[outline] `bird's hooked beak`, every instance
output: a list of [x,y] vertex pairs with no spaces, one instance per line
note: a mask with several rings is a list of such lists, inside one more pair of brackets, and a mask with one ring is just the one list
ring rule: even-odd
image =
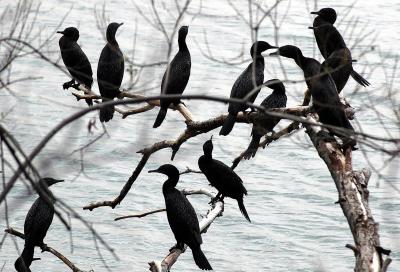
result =
[[124,23],[123,22],[119,24],[119,27],[123,25]]
[[54,179],[54,180],[53,184],[60,183],[60,182],[64,182],[64,180],[60,180]]
[[210,140],[211,141],[212,141],[213,135],[211,135]]
[[279,50],[276,51],[271,53],[270,52],[269,56],[279,56],[280,54],[279,55]]
[[159,173],[159,169],[155,169],[153,170],[149,170],[148,173]]
[[319,15],[319,12],[317,11],[314,11],[310,12],[310,14]]
[[64,31],[58,31],[55,33],[64,34]]

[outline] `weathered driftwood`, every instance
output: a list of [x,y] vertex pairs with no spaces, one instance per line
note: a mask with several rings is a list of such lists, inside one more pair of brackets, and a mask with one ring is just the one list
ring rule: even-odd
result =
[[[84,272],[84,271],[75,266],[73,263],[62,254],[53,248],[46,245],[43,245],[41,248],[43,253],[45,251],[49,252],[55,256],[59,259],[65,264],[74,272]],[[25,239],[25,235],[22,233],[12,228],[7,228],[9,229],[5,229],[5,232],[18,237],[22,239]]]
[[[356,246],[347,245],[346,247],[353,249],[356,259],[355,272],[381,272],[386,270],[390,261],[389,257],[383,262],[382,254],[388,255],[391,251],[383,249],[380,245],[378,230],[378,224],[374,220],[368,202],[369,192],[367,188],[371,173],[369,169],[364,169],[360,171],[353,170],[352,163],[352,156],[350,148],[344,151],[342,150],[340,145],[325,132],[321,127],[305,125],[307,133],[321,158],[327,166],[335,183],[339,196],[338,201],[347,220]],[[311,114],[308,119],[313,120]]]

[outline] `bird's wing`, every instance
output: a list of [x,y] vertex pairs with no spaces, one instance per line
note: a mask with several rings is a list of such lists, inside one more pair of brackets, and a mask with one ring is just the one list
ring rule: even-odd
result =
[[181,240],[190,246],[193,245],[200,245],[202,242],[201,234],[200,233],[199,224],[196,213],[193,207],[186,197],[179,191],[176,189],[170,199],[166,199],[167,214],[169,223],[174,234],[177,240]]
[[68,47],[61,49],[62,58],[66,66],[72,77],[80,83],[82,83],[90,87],[93,81],[92,76],[92,70],[91,65],[86,55],[82,50],[80,46],[75,42],[74,43],[70,43]]
[[[162,86],[161,90],[164,90],[164,93],[169,94],[182,94],[188,82],[190,75],[191,67],[191,63],[190,54],[186,52],[187,53],[178,52],[177,54],[168,66],[164,74],[162,82]],[[167,73],[168,75],[168,81],[167,78]]]
[[[248,66],[241,74],[236,80],[232,87],[230,97],[233,98],[243,98],[247,95],[254,89],[253,74],[253,62],[248,65]],[[257,86],[262,85],[264,77],[263,69],[261,69],[262,63],[256,63],[261,66],[256,68],[256,77],[255,75],[256,82],[255,82]],[[239,103],[229,103],[228,112],[237,112],[245,110],[248,108],[247,106]],[[259,91],[259,89],[248,100],[253,103],[256,98]]]
[[99,88],[101,95],[105,97],[114,98],[119,93],[119,89],[121,85],[124,73],[124,58],[120,49],[114,46],[107,44],[103,49],[100,56],[99,61],[97,72],[98,82]]
[[214,159],[211,165],[211,170],[214,174],[215,180],[222,185],[225,190],[225,194],[231,197],[238,195],[247,194],[247,191],[243,184],[242,180],[231,168],[222,162]]
[[30,209],[26,217],[24,227],[25,238],[26,242],[31,243],[34,245],[40,245],[43,241],[50,226],[54,215],[54,207],[39,197],[34,203]]

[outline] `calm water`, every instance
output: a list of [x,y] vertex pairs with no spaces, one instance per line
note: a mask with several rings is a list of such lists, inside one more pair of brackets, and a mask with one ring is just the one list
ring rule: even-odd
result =
[[[337,191],[326,168],[302,130],[294,137],[283,139],[260,151],[255,159],[239,164],[237,171],[244,181],[249,193],[244,202],[252,221],[251,225],[242,217],[235,202],[227,199],[224,216],[216,220],[204,238],[203,249],[215,271],[351,271],[354,265],[354,254],[343,246],[353,242],[347,223],[338,205],[333,204],[337,199]],[[174,242],[165,214],[158,214],[139,219],[112,221],[117,216],[160,208],[164,206],[161,188],[164,177],[146,172],[169,161],[171,150],[163,150],[153,155],[125,200],[114,210],[107,207],[97,209],[92,212],[81,210],[83,206],[93,201],[110,200],[117,195],[140,159],[136,151],[159,140],[176,138],[185,126],[179,113],[169,112],[164,124],[155,131],[151,127],[158,110],[154,110],[122,120],[117,113],[113,121],[106,125],[109,134],[84,152],[85,174],[80,174],[80,154],[72,152],[100,134],[102,126],[92,135],[87,134],[86,123],[98,114],[91,113],[68,127],[58,134],[35,161],[42,174],[65,179],[66,183],[54,186],[53,192],[89,221],[116,252],[120,260],[115,259],[101,246],[101,252],[111,271],[146,271],[148,261],[162,259]],[[47,132],[66,117],[85,106],[84,102],[77,103],[71,95],[60,87],[69,77],[47,63],[32,57],[19,59],[14,68],[16,77],[41,75],[40,79],[14,85],[15,96],[2,92],[1,112],[12,110],[3,123],[16,137],[26,151],[30,152]],[[234,81],[247,64],[232,66],[211,61],[202,55],[200,49],[206,50],[205,33],[213,53],[218,58],[234,58],[243,47],[247,58],[250,45],[249,30],[225,1],[208,1],[203,1],[203,16],[186,16],[181,23],[190,25],[187,41],[192,55],[192,74],[185,94],[228,95]],[[350,97],[352,104],[358,108],[357,119],[364,131],[383,136],[387,133],[378,121],[375,112],[368,106],[371,98],[379,110],[389,117],[382,120],[392,134],[400,134],[390,119],[389,103],[385,98],[383,68],[387,69],[390,77],[400,41],[399,3],[395,0],[382,2],[364,1],[356,3],[351,15],[338,26],[342,31],[358,17],[360,28],[368,24],[367,29],[379,34],[379,39],[373,43],[375,50],[359,58],[361,51],[369,45],[373,35],[369,35],[353,52],[354,58],[359,59],[356,68],[359,72],[377,67],[370,79],[372,86]],[[98,58],[104,42],[95,22],[94,11],[97,1],[43,1],[36,29],[43,28],[43,35],[50,34],[64,15],[71,10],[62,27],[78,26],[81,34],[80,42],[96,72]],[[375,219],[379,222],[382,246],[393,250],[393,261],[390,271],[399,271],[400,230],[398,208],[400,204],[399,195],[392,186],[400,187],[398,158],[381,172],[387,180],[379,180],[375,173],[370,180],[370,203]],[[135,57],[136,62],[160,61],[166,57],[163,36],[142,19],[131,2],[115,0],[107,2],[107,17],[112,21],[125,23],[117,37],[123,52],[131,54],[136,19],[138,26]],[[72,253],[70,235],[59,220],[55,218],[46,238],[47,243],[65,254],[79,267],[84,270],[107,271],[96,250],[92,235],[78,220],[72,219]],[[281,27],[279,38],[279,45],[294,43],[301,47],[305,55],[318,57],[312,34],[307,28],[312,21],[305,1],[284,1],[279,9],[279,21],[287,9],[288,13]],[[237,124],[230,136],[223,138],[214,130],[215,157],[229,164],[248,145],[251,126]],[[28,194],[22,183],[18,183],[8,198],[10,209],[10,225],[21,230],[26,213],[36,196]],[[202,153],[201,144],[210,137],[210,133],[184,143],[173,163],[181,169],[186,167],[197,168],[197,159]],[[199,101],[190,101],[186,104],[199,121],[225,112],[226,105]],[[143,90],[141,86],[154,87],[144,94],[158,94],[164,66],[143,71],[137,90]],[[36,255],[43,259],[31,265],[32,271],[69,271],[61,262],[50,254],[36,250]],[[4,271],[11,271],[18,253],[11,238],[7,237],[0,251],[0,267],[5,264]],[[200,188],[208,185],[202,174],[183,175],[179,188]],[[286,84],[290,106],[299,104],[306,84]],[[173,271],[197,271],[190,252],[181,256]],[[266,78],[284,78],[277,59],[266,58],[267,67]],[[260,31],[260,39],[274,43],[274,34],[271,22],[267,19]],[[199,214],[205,214],[209,200],[202,196],[192,196],[190,200]],[[302,74],[291,61],[282,60],[290,79],[302,79]],[[386,158],[379,153],[364,148],[370,162],[379,168]],[[340,14],[345,12],[348,1],[320,1],[319,6],[335,6]],[[354,168],[360,169],[369,165],[362,152],[354,153]],[[51,59],[58,60],[58,37],[48,47]],[[3,205],[0,212],[0,229],[6,228]],[[236,6],[243,11],[248,10],[245,1],[236,1]],[[344,93],[351,93],[355,86],[351,78]],[[144,7],[145,13],[149,16],[149,8],[144,0],[135,2]],[[0,12],[8,4],[13,5],[13,1],[0,1]],[[256,101],[261,101],[270,91],[263,90]],[[174,22],[163,13],[168,28]],[[189,10],[194,14],[199,8],[195,2]],[[398,73],[394,73],[394,84],[399,83]],[[16,241],[20,250],[23,245],[22,239]],[[124,75],[124,84],[128,85],[128,75]],[[355,40],[346,37],[349,44],[354,44]],[[366,68],[367,61],[373,64]],[[383,62],[380,56],[387,56]]]

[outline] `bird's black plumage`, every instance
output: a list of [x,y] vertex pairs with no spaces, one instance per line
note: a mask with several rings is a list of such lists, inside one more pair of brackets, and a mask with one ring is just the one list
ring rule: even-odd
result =
[[167,216],[169,224],[177,242],[176,247],[183,250],[184,244],[186,244],[192,251],[194,260],[198,267],[203,270],[212,270],[212,268],[201,249],[202,239],[200,232],[198,219],[194,209],[184,194],[175,188],[179,180],[179,172],[177,168],[170,164],[166,164],[159,167],[158,169],[149,171],[149,172],[155,172],[164,174],[168,176],[168,178],[163,185],[163,193],[165,201]]
[[[264,116],[262,122],[253,124],[252,133],[252,139],[248,147],[243,156],[244,159],[249,159],[252,157],[254,157],[258,149],[261,137],[268,133],[273,131],[273,129],[279,122],[281,118],[269,116]],[[287,97],[285,91],[285,87],[281,81],[277,79],[272,79],[267,81],[263,84],[274,91],[262,101],[261,106],[267,109],[278,108],[286,107]]]
[[216,188],[218,192],[216,199],[221,199],[222,201],[224,197],[229,197],[233,199],[237,200],[239,208],[244,217],[250,222],[251,222],[243,202],[243,196],[247,195],[247,191],[243,184],[242,179],[228,166],[219,160],[213,159],[212,155],[213,147],[212,138],[203,144],[203,148],[204,154],[198,160],[198,165],[200,169],[206,177],[212,186]]
[[[331,53],[336,50],[336,43],[329,42],[330,38],[329,39],[330,33],[325,33],[322,29],[318,29],[319,26],[328,24],[333,25],[337,19],[337,15],[335,10],[331,8],[324,8],[320,10],[312,12],[310,13],[317,15],[313,22],[313,29],[315,38],[319,49],[324,59],[328,58]],[[342,44],[344,42],[343,38],[340,36]]]
[[[186,38],[188,31],[188,26],[182,26],[179,31],[178,36],[178,40],[179,50],[171,62],[168,66],[164,74],[162,79],[161,90],[161,94],[182,94],[186,87],[190,76],[191,66],[191,57],[186,42]],[[180,99],[170,99],[161,99],[160,104],[160,109],[153,126],[154,129],[160,126],[165,118],[168,108],[172,104],[177,105],[180,103]]]
[[[260,91],[255,89],[262,84],[264,79],[264,66],[265,68],[264,58],[261,53],[269,49],[276,48],[278,47],[272,46],[266,42],[262,41],[258,41],[253,44],[250,51],[250,54],[253,60],[248,66],[236,80],[231,90],[230,98],[244,98],[252,92],[251,96],[246,100],[249,102],[254,102],[259,92]],[[221,135],[225,136],[229,134],[233,128],[236,118],[237,114],[241,111],[245,111],[248,107],[247,105],[239,103],[230,102],[228,109],[228,116],[223,125],[219,133]]]
[[[120,49],[115,37],[117,30],[122,24],[114,22],[108,25],[106,34],[107,42],[101,53],[99,60],[97,71],[97,75],[99,90],[104,102],[112,100],[120,94],[120,88],[124,73],[124,59],[122,51]],[[101,122],[107,122],[113,118],[114,110],[115,112],[114,106],[101,107],[99,116]]]
[[[72,80],[63,84],[63,88],[66,89],[72,86],[75,81],[79,84],[84,84],[87,88],[91,89],[93,82],[91,65],[87,57],[80,47],[77,42],[79,38],[79,32],[77,28],[73,27],[69,27],[64,30],[56,32],[63,35],[59,40],[59,45],[63,61],[69,72],[72,77]],[[93,105],[92,99],[86,99],[86,103],[89,105]]]
[[316,40],[321,53],[326,60],[323,64],[324,70],[328,72],[332,71],[331,75],[336,85],[339,94],[348,81],[349,76],[352,76],[356,82],[365,87],[371,84],[354,70],[352,64],[353,62],[351,52],[347,46],[341,34],[333,24],[335,23],[337,15],[335,10],[331,8],[324,8],[316,12],[312,12],[310,13],[318,15],[314,20],[312,29],[313,29]]
[[43,240],[52,222],[54,214],[54,198],[50,190],[46,189],[50,186],[62,181],[51,178],[44,178],[39,181],[40,187],[47,192],[47,199],[41,196],[33,203],[25,219],[24,227],[25,243],[23,251],[20,257],[15,261],[15,267],[18,272],[23,272],[30,271],[29,268],[33,260],[34,250],[34,246],[43,246]]
[[[330,125],[340,127],[354,131],[354,130],[345,113],[333,80],[329,74],[324,74],[320,63],[316,59],[304,57],[300,49],[291,45],[287,45],[279,48],[277,52],[271,53],[271,55],[278,55],[293,59],[296,63],[303,71],[307,85],[313,99],[313,105],[319,117],[320,122]],[[336,131],[330,131],[334,134],[342,138],[344,147],[350,146],[353,147],[356,145],[356,141]]]

